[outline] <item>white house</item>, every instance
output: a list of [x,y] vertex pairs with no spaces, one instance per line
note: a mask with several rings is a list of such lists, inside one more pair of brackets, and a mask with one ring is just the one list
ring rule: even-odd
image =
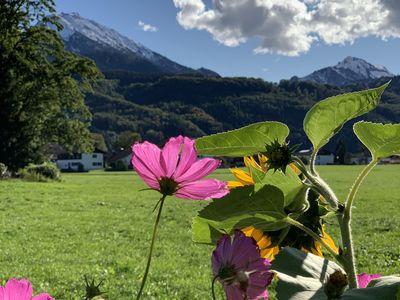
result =
[[[316,165],[327,165],[334,164],[334,154],[326,150],[323,149],[318,152],[315,162]],[[297,154],[299,157],[308,162],[310,158],[312,151],[312,149],[309,149],[305,150],[300,150]]]
[[65,154],[59,155],[56,161],[57,167],[61,170],[76,170],[74,171],[83,170],[89,170],[102,169],[104,166],[104,157],[103,153],[96,152],[94,153],[89,153],[75,154],[71,155]]

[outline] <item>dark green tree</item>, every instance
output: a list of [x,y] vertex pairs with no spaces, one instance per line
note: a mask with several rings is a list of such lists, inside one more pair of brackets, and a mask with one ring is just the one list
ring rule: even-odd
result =
[[93,143],[88,129],[91,119],[91,115],[84,101],[84,91],[90,89],[92,84],[101,74],[93,62],[68,52],[64,50],[64,45],[56,30],[50,28],[62,29],[53,14],[55,5],[54,0],[1,0],[0,5],[0,161],[9,166],[11,170],[16,170],[31,162],[40,163],[45,159],[45,148],[48,143],[58,143],[70,152],[90,151]]
[[91,133],[91,136],[94,142],[94,148],[100,150],[104,152],[108,152],[108,148],[105,142],[105,140],[102,134],[96,133]]
[[132,131],[124,131],[118,135],[113,145],[114,151],[117,151],[126,149],[130,149],[131,145],[137,142],[141,140],[141,138],[140,134]]

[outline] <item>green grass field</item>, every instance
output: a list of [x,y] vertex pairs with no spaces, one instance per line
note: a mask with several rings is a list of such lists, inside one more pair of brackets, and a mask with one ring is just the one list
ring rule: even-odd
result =
[[[0,181],[0,278],[2,285],[9,277],[23,277],[31,279],[35,291],[47,291],[57,299],[81,299],[84,294],[84,275],[104,280],[103,288],[110,299],[134,299],[143,273],[155,215],[152,211],[160,195],[153,191],[137,191],[147,187],[134,172],[119,173],[92,172],[81,174],[63,174],[63,182],[37,183],[14,180]],[[210,299],[210,258],[212,247],[191,243],[191,219],[205,203],[200,201],[186,201],[169,198],[165,204],[150,275],[144,293],[145,299]],[[356,199],[354,213],[354,231],[359,271],[387,274],[399,273],[400,267],[400,210],[400,166],[378,166],[365,181]],[[328,166],[318,168],[342,200],[361,167]],[[334,218],[327,227],[328,232],[336,237]],[[231,178],[228,170],[219,170],[218,177],[224,179]]]

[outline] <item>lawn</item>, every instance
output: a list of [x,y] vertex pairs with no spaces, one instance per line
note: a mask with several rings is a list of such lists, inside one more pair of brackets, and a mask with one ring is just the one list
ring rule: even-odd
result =
[[[47,291],[57,299],[81,299],[84,294],[84,275],[105,281],[102,286],[110,299],[134,299],[143,273],[155,215],[152,211],[160,196],[154,191],[137,191],[146,187],[134,172],[113,173],[100,172],[78,174],[63,174],[63,182],[37,183],[14,180],[0,181],[0,278],[2,285],[9,277],[25,277],[33,281],[34,291]],[[193,244],[191,240],[191,219],[204,204],[200,201],[184,201],[169,197],[166,203],[156,244],[155,254],[148,282],[144,293],[145,299],[210,299],[210,257],[213,247]],[[365,181],[356,200],[354,212],[354,232],[360,271],[387,274],[396,273],[400,268],[400,230],[399,196],[400,190],[400,166],[378,166]],[[329,166],[318,168],[342,200],[361,167]],[[230,178],[229,170],[219,170],[218,177],[224,179]],[[326,229],[335,236],[334,228],[335,222],[333,218]]]

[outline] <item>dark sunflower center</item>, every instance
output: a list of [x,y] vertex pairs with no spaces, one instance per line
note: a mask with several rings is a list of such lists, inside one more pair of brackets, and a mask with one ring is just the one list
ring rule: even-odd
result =
[[178,187],[178,183],[176,183],[173,179],[164,177],[159,180],[160,190],[160,192],[164,195],[168,196],[173,195],[176,191]]

